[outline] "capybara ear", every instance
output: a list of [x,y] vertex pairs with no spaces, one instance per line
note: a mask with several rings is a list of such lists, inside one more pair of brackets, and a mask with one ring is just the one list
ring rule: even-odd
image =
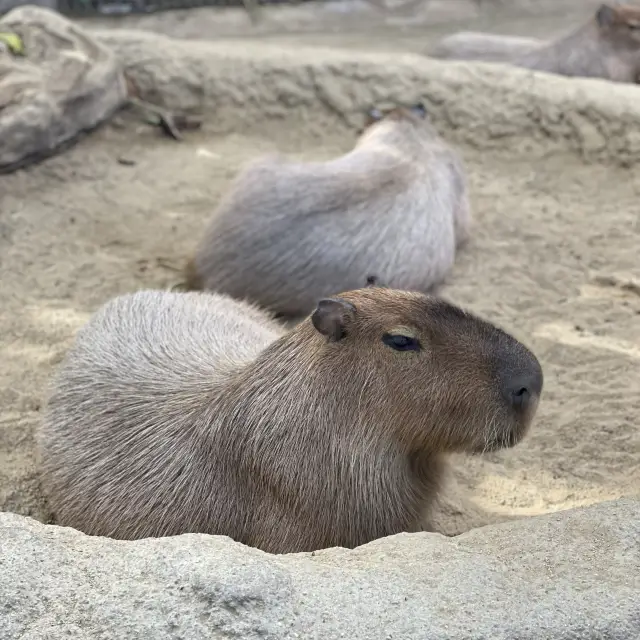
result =
[[600,27],[607,27],[612,25],[616,20],[617,15],[615,8],[607,4],[601,4],[596,13],[596,21]]
[[345,336],[348,325],[352,322],[355,317],[356,309],[354,305],[340,298],[328,298],[319,301],[316,309],[311,316],[311,320],[313,325],[317,331],[326,336],[332,341],[339,341]]
[[427,116],[427,112],[426,108],[422,102],[417,103],[411,107],[411,111],[415,114],[422,118],[424,118]]
[[367,111],[367,116],[368,120],[372,123],[381,120],[384,116],[383,112],[379,108],[373,107]]
[[379,288],[387,288],[387,286],[381,282],[377,276],[373,275],[367,276],[365,288],[370,288],[374,287]]
[[636,10],[632,15],[627,14],[627,15],[622,16],[618,13],[618,18],[623,20],[626,25],[629,29],[637,30],[640,29],[640,18]]

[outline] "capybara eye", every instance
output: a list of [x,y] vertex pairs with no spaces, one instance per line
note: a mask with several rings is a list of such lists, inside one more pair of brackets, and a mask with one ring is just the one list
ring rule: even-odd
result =
[[385,333],[382,339],[385,344],[395,350],[402,351],[419,351],[421,347],[419,340],[415,338],[403,335]]
[[412,106],[411,109],[414,113],[423,118],[425,118],[427,113],[424,104],[420,102]]

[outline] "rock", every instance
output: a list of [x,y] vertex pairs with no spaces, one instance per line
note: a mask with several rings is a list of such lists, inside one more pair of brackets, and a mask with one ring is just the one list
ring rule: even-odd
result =
[[490,63],[436,60],[414,54],[362,52],[299,46],[281,46],[260,40],[253,42],[179,40],[144,31],[102,29],[93,32],[98,40],[113,49],[142,98],[173,111],[194,111],[207,113],[207,128],[220,133],[251,132],[265,136],[270,122],[290,122],[293,136],[297,126],[304,128],[307,136],[325,137],[328,129],[357,130],[363,125],[363,114],[372,104],[424,102],[436,127],[449,141],[483,149],[503,150],[511,155],[539,156],[571,150],[586,159],[628,165],[640,162],[640,105],[637,86],[597,79],[571,78]]
[[58,8],[58,0],[0,0],[0,15],[4,14],[10,11],[11,9],[25,5],[43,6],[54,10]]
[[315,638],[430,640],[637,640],[640,635],[640,500],[624,499],[593,506],[477,529],[452,539],[429,533],[403,534],[379,540],[354,550],[331,549],[310,554],[270,555],[221,537],[194,534],[129,542],[87,536],[71,529],[45,525],[15,514],[0,514],[0,638],[129,640],[135,638],[196,640],[214,638],[272,639]]
[[57,152],[83,132],[94,128],[125,103],[127,94],[123,74],[114,54],[106,47],[97,42],[84,30],[52,10],[33,6],[15,8],[0,20],[0,31],[16,33],[22,38],[26,53],[25,57],[12,55],[7,51],[0,53],[0,171],[10,171]]

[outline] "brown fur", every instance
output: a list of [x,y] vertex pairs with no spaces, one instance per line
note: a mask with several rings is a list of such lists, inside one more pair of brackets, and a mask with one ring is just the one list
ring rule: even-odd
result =
[[453,266],[456,250],[469,238],[470,217],[466,180],[461,159],[439,136],[428,120],[421,104],[411,108],[397,107],[384,111],[372,109],[353,151],[327,162],[293,162],[278,156],[258,159],[241,170],[212,217],[185,275],[190,290],[211,290],[254,302],[279,314],[291,317],[309,314],[318,299],[339,291],[359,288],[372,271],[393,288],[430,292],[440,285]]
[[429,56],[444,59],[498,61],[507,62],[516,66],[568,76],[601,78],[618,82],[637,83],[640,79],[640,7],[632,5],[615,5],[603,4],[587,23],[555,41],[547,42],[521,38],[469,32],[462,32],[445,38],[429,52]]
[[[313,315],[288,332],[257,308],[221,295],[148,291],[122,296],[105,305],[83,328],[57,374],[38,436],[44,488],[57,523],[92,534],[128,539],[196,532],[225,535],[270,552],[306,551],[333,546],[353,547],[386,535],[422,529],[421,521],[437,494],[447,453],[457,451],[477,453],[515,445],[526,433],[533,419],[542,386],[542,372],[534,355],[508,334],[442,300],[374,286],[320,301]],[[418,350],[400,351],[388,345],[390,332],[419,339]],[[518,408],[509,392],[523,385],[531,390],[530,402]]]
[[196,268],[194,259],[189,259],[184,270],[184,289],[187,291],[198,291],[204,289],[204,283]]

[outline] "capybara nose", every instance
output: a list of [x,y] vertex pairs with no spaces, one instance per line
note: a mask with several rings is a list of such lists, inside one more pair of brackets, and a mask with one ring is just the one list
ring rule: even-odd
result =
[[537,400],[542,391],[543,383],[543,374],[540,366],[537,362],[532,364],[526,372],[522,372],[506,377],[503,386],[503,394],[507,403],[519,412],[525,412],[531,404],[531,402]]

